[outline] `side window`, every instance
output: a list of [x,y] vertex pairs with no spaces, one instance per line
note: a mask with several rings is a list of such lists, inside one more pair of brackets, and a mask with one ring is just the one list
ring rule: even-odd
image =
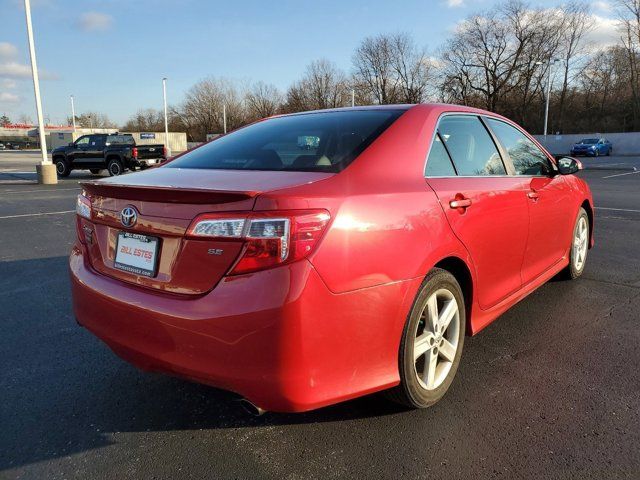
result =
[[425,176],[429,177],[448,176],[455,176],[456,173],[448,153],[442,142],[440,135],[437,132],[432,144],[427,161]]
[[501,144],[507,151],[513,163],[515,169],[516,175],[523,175],[544,176],[548,174],[553,170],[550,162],[546,155],[527,137],[517,129],[506,123],[496,119],[486,118],[487,122],[489,126],[493,131]]
[[491,137],[478,117],[474,116],[453,115],[445,117],[440,121],[438,131],[450,154],[458,174],[462,176],[477,176],[506,175],[506,171],[498,150]]
[[76,146],[80,147],[84,146],[84,147],[88,146],[90,138],[89,136],[82,136],[84,137],[80,137],[76,142]]
[[102,137],[94,135],[93,135],[89,137],[89,146],[92,147],[97,147],[101,145],[101,141]]

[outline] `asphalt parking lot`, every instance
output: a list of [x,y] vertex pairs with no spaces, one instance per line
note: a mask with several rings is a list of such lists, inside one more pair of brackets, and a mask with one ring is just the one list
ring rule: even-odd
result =
[[596,202],[596,247],[590,251],[584,276],[575,282],[552,280],[476,336],[466,340],[461,367],[448,395],[432,409],[408,412],[375,395],[305,414],[290,415],[268,413],[254,418],[241,409],[234,394],[177,379],[141,372],[117,358],[106,346],[75,323],[70,306],[67,256],[74,237],[73,214],[79,181],[92,175],[77,171],[54,187],[34,185],[36,154],[25,152],[0,152],[0,359],[0,478],[9,478],[366,478],[598,478],[640,478],[640,158],[610,157],[584,160],[588,169],[580,174],[590,182]]

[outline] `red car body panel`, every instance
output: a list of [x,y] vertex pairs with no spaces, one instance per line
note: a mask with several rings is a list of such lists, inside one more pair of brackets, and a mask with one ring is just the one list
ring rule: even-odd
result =
[[[471,283],[467,300],[468,333],[475,334],[504,311],[567,266],[573,227],[580,207],[585,204],[593,220],[592,198],[587,184],[576,176],[532,177],[522,176],[425,178],[423,173],[437,121],[445,112],[500,116],[465,107],[435,104],[411,106],[347,168],[338,174],[305,172],[210,171],[161,168],[84,185],[86,196],[92,201],[93,219],[78,218],[78,239],[70,257],[74,312],[79,322],[107,343],[116,353],[141,368],[173,374],[234,391],[269,411],[305,411],[394,386],[399,383],[398,350],[405,321],[425,275],[437,264],[453,259],[466,268]],[[190,223],[200,213],[215,212],[232,215],[237,212],[324,209],[332,217],[318,245],[306,259],[249,274],[229,275],[230,267],[243,250],[242,242],[189,238],[184,235]],[[163,238],[157,277],[150,278],[113,269],[120,210],[129,204],[138,208],[139,220],[133,231]],[[473,207],[462,212],[447,205],[459,195],[472,200]],[[214,258],[206,252],[219,247],[225,253]]]

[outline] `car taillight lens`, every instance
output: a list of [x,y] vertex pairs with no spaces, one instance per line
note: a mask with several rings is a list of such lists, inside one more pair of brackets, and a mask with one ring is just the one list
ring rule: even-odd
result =
[[167,156],[167,150],[166,146],[164,147],[163,148],[163,157],[166,158]]
[[133,147],[132,150],[132,155],[134,159],[137,159],[138,155],[138,151],[137,147]]
[[299,211],[254,213],[242,218],[235,216],[226,217],[220,214],[205,214],[198,217],[193,221],[187,232],[187,236],[227,239],[245,240],[245,247],[241,255],[229,273],[232,275],[253,272],[304,258],[311,253],[322,236],[330,218],[328,212],[321,210]]
[[92,215],[91,212],[91,204],[88,198],[83,195],[78,195],[76,205],[76,213],[81,217],[91,220]]

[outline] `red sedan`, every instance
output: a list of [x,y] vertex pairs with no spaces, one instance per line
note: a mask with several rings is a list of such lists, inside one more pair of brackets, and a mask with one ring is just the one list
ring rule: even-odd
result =
[[560,271],[572,279],[581,275],[593,237],[593,206],[589,187],[576,173],[581,165],[571,157],[556,161],[533,138],[512,122],[492,113],[459,106],[433,104],[340,109],[281,116],[257,122],[189,152],[160,167],[125,176],[84,183],[77,204],[77,240],[70,257],[74,312],[79,322],[108,344],[117,354],[140,368],[168,373],[234,391],[262,410],[305,411],[385,389],[390,397],[412,407],[427,407],[440,399],[451,385],[460,361],[465,334],[473,335]]

